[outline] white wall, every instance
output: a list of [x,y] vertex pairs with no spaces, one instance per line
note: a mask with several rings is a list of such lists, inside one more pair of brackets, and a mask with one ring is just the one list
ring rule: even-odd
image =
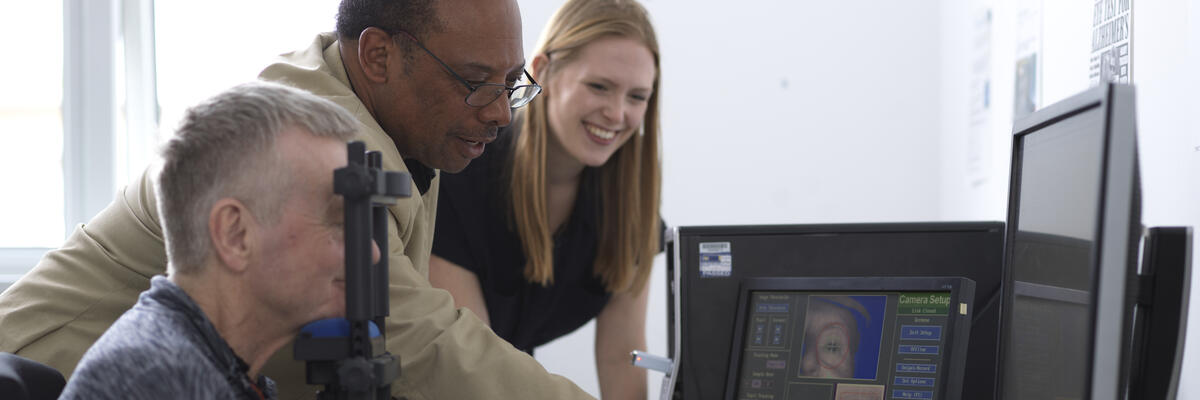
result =
[[[889,2],[860,0],[828,2],[764,1],[644,1],[656,26],[662,53],[664,192],[662,212],[669,225],[743,224],[936,220],[939,216],[939,5],[935,2]],[[594,326],[589,325],[538,350],[536,356],[549,370],[565,375],[593,394],[598,394],[593,355]],[[660,255],[652,278],[647,333],[649,352],[666,355],[665,266]],[[521,0],[527,56],[531,56],[543,24],[561,1]],[[655,399],[661,374],[651,374],[650,392]]]
[[[1015,55],[1015,3],[996,0],[942,1],[942,120],[942,217],[946,219],[1004,219],[1011,147],[1012,98]],[[1143,196],[1143,223],[1148,226],[1179,225],[1200,226],[1200,125],[1196,116],[1200,108],[1200,80],[1195,76],[1200,60],[1200,0],[1133,0],[1133,82],[1136,87],[1140,160]],[[1087,63],[1093,0],[1044,0],[1043,39],[1044,67],[1042,105],[1050,104],[1088,88]],[[981,184],[966,171],[968,115],[972,18],[987,5],[993,9],[991,76],[994,90],[992,120],[987,133],[985,152],[991,159]],[[1200,376],[1200,292],[1200,279],[1193,274],[1190,318],[1183,376]],[[1180,385],[1180,399],[1200,399],[1200,383],[1185,378]],[[1193,272],[1197,268],[1193,256]]]

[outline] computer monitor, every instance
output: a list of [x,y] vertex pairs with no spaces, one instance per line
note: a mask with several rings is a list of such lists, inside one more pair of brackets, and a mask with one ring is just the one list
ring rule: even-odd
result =
[[1132,309],[1137,285],[1137,246],[1141,235],[1140,196],[1135,135],[1133,87],[1108,83],[1042,109],[1015,123],[1006,248],[998,394],[999,399],[1121,399],[1127,388]]
[[961,276],[976,282],[975,306],[963,386],[963,399],[986,400],[993,397],[995,383],[1004,228],[1003,222],[974,221],[970,222],[708,226],[679,226],[668,236],[668,346],[674,369],[665,376],[664,386],[668,398],[695,400],[716,400],[724,396],[740,283],[743,279],[761,277],[860,277]]
[[966,278],[920,277],[883,278],[856,277],[852,278],[759,278],[744,280],[740,291],[725,399],[795,399],[818,400],[854,399],[863,400],[903,399],[943,400],[960,398],[974,296],[974,282]]
[[1131,372],[1128,395],[1129,399],[1155,399],[1174,400],[1177,395],[1185,343],[1191,278],[1191,256],[1192,228],[1187,226],[1148,227],[1144,240],[1142,266],[1139,272],[1141,283],[1134,315]]

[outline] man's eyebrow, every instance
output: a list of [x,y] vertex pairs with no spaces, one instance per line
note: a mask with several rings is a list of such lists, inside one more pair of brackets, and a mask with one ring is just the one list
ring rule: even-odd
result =
[[519,80],[525,78],[524,71],[526,66],[523,62],[520,66],[508,74],[507,78],[514,81]]
[[474,62],[470,62],[463,64],[456,69],[460,68],[463,73],[480,73],[491,74],[495,72],[495,68],[482,63]]
[[[491,66],[477,62],[468,62],[454,68],[454,69],[462,74],[479,73],[490,75],[497,73],[497,69]],[[506,74],[506,78],[520,77],[525,67],[525,63],[522,63]]]

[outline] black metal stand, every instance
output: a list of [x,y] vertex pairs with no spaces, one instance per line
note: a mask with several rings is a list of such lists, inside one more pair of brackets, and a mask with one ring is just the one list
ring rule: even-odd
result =
[[[388,313],[387,213],[386,206],[411,195],[410,177],[407,173],[382,170],[380,152],[365,153],[365,143],[356,141],[347,144],[348,166],[334,171],[334,192],[344,197],[345,228],[346,308],[345,317],[318,321],[306,325],[294,343],[294,358],[306,362],[306,379],[309,384],[324,385],[317,398],[321,400],[366,399],[390,399],[390,385],[400,374],[398,358],[387,352],[384,331],[384,320]],[[372,238],[382,253],[379,263],[372,266]]]

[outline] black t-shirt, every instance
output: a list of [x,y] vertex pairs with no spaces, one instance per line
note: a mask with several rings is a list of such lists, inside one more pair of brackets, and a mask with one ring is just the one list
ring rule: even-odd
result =
[[611,297],[600,278],[594,275],[600,201],[596,168],[585,168],[572,213],[553,238],[554,282],[547,287],[528,282],[524,277],[526,259],[512,220],[506,166],[512,151],[513,136],[511,129],[503,129],[496,141],[489,145],[483,155],[458,174],[443,173],[432,253],[475,273],[479,280],[493,331],[522,351],[532,353],[535,348],[577,329],[599,314]]

